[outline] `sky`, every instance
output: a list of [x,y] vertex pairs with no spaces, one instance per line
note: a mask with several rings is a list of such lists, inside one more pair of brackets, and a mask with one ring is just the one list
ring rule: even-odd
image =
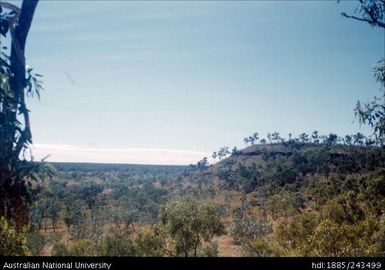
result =
[[354,12],[357,1],[284,1],[46,1],[39,2],[28,38],[26,53],[27,63],[43,76],[45,90],[41,95],[41,100],[29,99],[35,158],[39,159],[49,154],[49,161],[109,162],[151,164],[191,164],[224,146],[244,148],[243,138],[255,132],[265,137],[267,133],[277,131],[284,137],[289,133],[297,134],[317,130],[323,135],[332,132],[342,135],[359,132],[370,133],[369,129],[360,126],[354,117],[353,109],[357,100],[369,101],[380,92],[372,73],[375,63],[384,56],[384,32],[364,23],[341,17],[340,12]]

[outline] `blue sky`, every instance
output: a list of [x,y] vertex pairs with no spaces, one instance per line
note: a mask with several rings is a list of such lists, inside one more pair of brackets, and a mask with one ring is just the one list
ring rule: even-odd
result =
[[[193,162],[225,145],[243,147],[243,138],[256,131],[265,136],[267,132],[277,131],[284,135],[318,130],[322,133],[334,132],[342,135],[364,131],[354,119],[353,108],[357,100],[368,101],[379,92],[372,73],[373,65],[384,56],[384,33],[363,23],[341,17],[340,11],[351,12],[357,6],[355,1],[280,1],[142,1],[40,1],[34,19],[27,44],[27,62],[39,73],[44,75],[45,90],[40,101],[30,99],[30,105],[34,140],[38,157],[51,152],[50,160],[178,164]],[[127,158],[131,149],[156,152],[140,155],[136,152]],[[126,149],[123,154],[111,159],[116,149]],[[99,149],[108,150],[111,155],[99,154]],[[81,155],[79,149],[89,151],[88,155]],[[159,154],[155,161],[148,157]],[[175,150],[181,155],[175,160]]]

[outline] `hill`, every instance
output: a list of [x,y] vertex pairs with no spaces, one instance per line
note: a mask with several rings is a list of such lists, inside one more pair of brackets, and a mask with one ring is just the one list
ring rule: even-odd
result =
[[195,170],[184,176],[183,181],[184,185],[183,194],[199,194],[203,197],[210,197],[210,201],[225,205],[228,223],[233,241],[242,247],[242,254],[254,256],[279,255],[316,256],[350,256],[383,255],[385,243],[383,239],[385,200],[385,148],[377,147],[320,144],[312,143],[301,143],[293,142],[251,146],[236,152],[213,165]]

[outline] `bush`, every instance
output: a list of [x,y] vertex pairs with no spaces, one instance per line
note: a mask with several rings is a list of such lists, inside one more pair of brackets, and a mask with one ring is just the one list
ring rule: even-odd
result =
[[257,238],[260,238],[272,232],[272,229],[271,224],[263,220],[256,219],[252,217],[246,217],[242,220],[236,220],[235,222],[235,226],[232,231],[232,236],[234,240],[243,244],[253,240]]
[[375,247],[372,247],[369,243],[365,241],[365,233],[360,226],[356,226],[347,224],[338,224],[326,219],[318,225],[308,239],[308,245],[303,247],[310,256],[360,256],[369,255]]
[[35,231],[27,234],[27,245],[29,249],[33,256],[39,256],[45,244],[45,237],[39,231]]
[[217,205],[188,199],[183,201],[174,201],[166,205],[162,210],[160,214],[160,225],[168,235],[170,243],[173,243],[173,253],[179,256],[183,256],[187,257],[191,255],[196,257],[203,242],[209,242],[216,236],[220,236],[225,234],[225,228],[221,220],[221,217]]
[[219,253],[218,248],[218,242],[216,241],[211,241],[204,249],[203,247],[203,252],[202,256],[207,257],[218,257]]
[[279,256],[280,252],[276,249],[270,246],[268,242],[266,240],[262,239],[255,239],[251,241],[246,245],[244,245],[243,249],[243,253],[245,256],[260,257],[266,257]]
[[17,256],[30,255],[30,252],[27,246],[27,242],[25,232],[21,230],[19,230],[4,217],[0,217],[0,256]]
[[69,256],[91,256],[95,255],[95,247],[93,243],[89,240],[77,240],[70,245],[69,252]]
[[136,256],[137,254],[135,247],[130,239],[128,239],[127,235],[114,234],[110,236],[108,236],[103,240],[101,247],[98,251],[102,253],[99,255],[106,256]]
[[62,243],[58,243],[54,245],[52,251],[52,256],[69,256],[69,251],[66,246]]
[[53,246],[52,255],[55,256],[95,256],[96,254],[96,248],[92,242],[88,240],[77,240],[72,243],[68,246],[67,246],[62,243],[58,243]]
[[50,232],[46,237],[46,242],[51,244],[55,244],[59,242],[61,240],[62,236],[62,234],[58,232]]
[[167,236],[166,232],[162,226],[156,226],[156,225],[152,227],[152,229],[153,230],[140,232],[136,238],[135,237],[135,242],[136,248],[138,252],[142,256],[157,256],[157,257],[165,255],[164,250],[163,252],[162,248],[165,243],[165,240]]

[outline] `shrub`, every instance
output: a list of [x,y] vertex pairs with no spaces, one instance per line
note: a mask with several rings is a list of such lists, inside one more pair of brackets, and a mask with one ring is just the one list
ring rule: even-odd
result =
[[30,252],[27,246],[27,240],[24,231],[18,229],[5,218],[0,216],[0,255],[5,256],[18,256],[29,255]]
[[39,231],[35,231],[27,234],[27,245],[30,251],[33,256],[39,256],[45,244],[45,237]]

